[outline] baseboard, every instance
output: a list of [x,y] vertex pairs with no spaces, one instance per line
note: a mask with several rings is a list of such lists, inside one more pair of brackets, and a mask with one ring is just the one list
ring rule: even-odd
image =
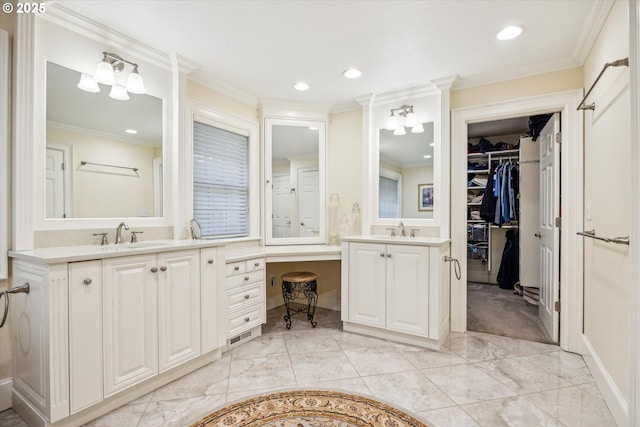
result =
[[0,380],[0,412],[1,412],[12,407],[12,398],[13,382],[11,378],[10,378]]
[[628,403],[625,399],[606,369],[593,347],[590,343],[586,335],[582,335],[583,340],[586,352],[583,356],[586,363],[605,401],[615,420],[617,425],[621,427],[628,426],[629,420],[629,416]]

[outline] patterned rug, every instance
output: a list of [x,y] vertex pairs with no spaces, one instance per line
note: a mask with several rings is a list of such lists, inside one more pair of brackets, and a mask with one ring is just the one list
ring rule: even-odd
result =
[[254,397],[222,408],[194,423],[189,427],[333,427],[426,427],[428,426],[404,412],[388,405],[365,397],[333,391],[313,390],[296,390],[275,393]]

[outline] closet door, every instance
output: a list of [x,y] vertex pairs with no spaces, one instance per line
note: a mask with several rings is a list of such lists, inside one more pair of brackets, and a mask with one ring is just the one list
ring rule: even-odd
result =
[[553,341],[559,341],[559,314],[555,309],[555,305],[559,298],[559,228],[554,224],[559,216],[559,205],[560,163],[559,159],[560,153],[556,143],[556,136],[560,131],[560,122],[559,113],[555,113],[540,133],[540,227],[539,231],[540,243],[540,255],[541,283],[539,307],[539,317]]

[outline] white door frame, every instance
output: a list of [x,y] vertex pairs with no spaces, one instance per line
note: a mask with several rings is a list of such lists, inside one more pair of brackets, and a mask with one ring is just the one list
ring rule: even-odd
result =
[[46,148],[58,150],[63,153],[63,161],[65,166],[63,171],[64,177],[64,211],[66,218],[73,218],[74,213],[73,209],[75,188],[74,177],[73,146],[68,144],[63,143],[56,141],[46,141]]
[[[470,123],[555,112],[561,112],[562,127],[561,192],[562,196],[561,245],[561,279],[560,346],[565,350],[584,354],[582,339],[583,321],[583,241],[576,233],[583,230],[583,113],[575,110],[582,98],[583,89],[575,90],[452,110],[451,123],[451,256],[461,261],[466,260],[466,254],[467,132],[467,127]],[[451,280],[451,330],[455,332],[465,332],[467,323],[467,273],[466,262],[461,262],[462,275],[460,280]]]
[[629,412],[629,426],[634,426],[640,424],[640,315],[638,311],[640,307],[640,269],[638,265],[640,261],[640,253],[638,242],[640,235],[640,215],[638,215],[640,204],[638,193],[640,189],[640,174],[637,168],[640,163],[640,150],[637,143],[640,137],[640,120],[638,116],[640,112],[640,43],[640,7],[637,2],[631,0],[628,4],[629,10],[629,62],[630,84],[630,138],[631,142],[630,155],[631,166],[630,205],[631,210],[630,239],[630,347],[630,383]]

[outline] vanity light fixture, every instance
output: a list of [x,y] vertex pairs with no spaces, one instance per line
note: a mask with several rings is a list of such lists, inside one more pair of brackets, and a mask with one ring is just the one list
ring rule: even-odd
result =
[[[84,74],[81,75],[81,79],[78,85],[80,89],[90,92],[100,92],[99,83],[112,86],[112,88],[109,96],[114,99],[121,100],[129,100],[128,92],[138,94],[142,94],[146,93],[143,80],[138,71],[138,64],[134,63],[123,58],[116,54],[107,52],[103,52],[103,59],[98,63],[94,77]],[[116,81],[115,74],[123,71],[125,67],[125,62],[133,67],[131,72],[128,77],[126,87],[117,85]]]
[[509,40],[513,39],[517,37],[523,32],[523,28],[519,26],[510,26],[501,30],[496,36],[497,39],[503,41]]
[[416,115],[413,110],[413,106],[405,105],[398,108],[391,109],[391,113],[387,121],[386,130],[394,130],[394,135],[406,135],[405,127],[410,127],[412,133],[420,133],[424,132],[424,128],[422,124],[417,122]]
[[305,91],[309,89],[311,87],[306,83],[302,82],[298,82],[293,86],[296,90],[301,91]]

